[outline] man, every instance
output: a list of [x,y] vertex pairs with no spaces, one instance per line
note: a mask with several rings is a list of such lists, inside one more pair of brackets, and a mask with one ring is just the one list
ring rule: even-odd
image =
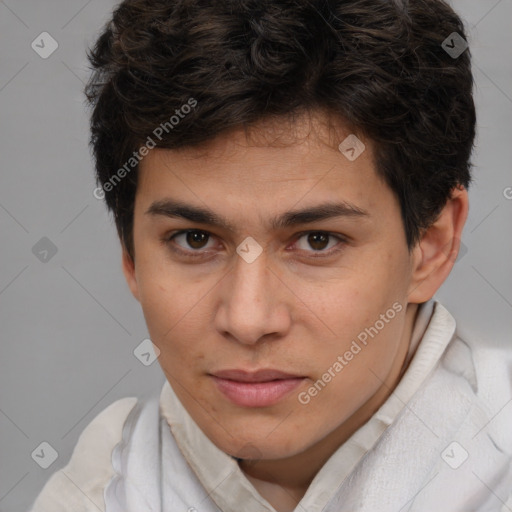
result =
[[467,215],[471,152],[476,128],[470,62],[461,19],[441,0],[235,1],[222,2],[125,0],[118,6],[89,56],[94,71],[85,92],[93,108],[90,127],[99,185],[93,195],[104,199],[113,213],[123,249],[123,269],[132,294],[139,301],[167,383],[157,399],[145,403],[129,397],[107,407],[84,431],[68,465],[52,477],[34,504],[33,512],[66,510],[147,511],[428,511],[503,511],[512,509],[512,454],[511,411],[503,408],[512,398],[510,383],[511,353],[492,351],[483,344],[461,340],[450,312],[432,298],[453,268]]

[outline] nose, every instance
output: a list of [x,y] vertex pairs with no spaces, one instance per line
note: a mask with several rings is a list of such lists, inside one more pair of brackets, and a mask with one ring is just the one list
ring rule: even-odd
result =
[[284,336],[290,328],[291,322],[289,305],[283,295],[283,286],[274,269],[270,268],[265,251],[254,261],[249,263],[237,255],[233,268],[222,281],[220,302],[215,317],[215,323],[217,330],[225,336],[229,336],[242,344],[251,345],[256,343],[263,338]]

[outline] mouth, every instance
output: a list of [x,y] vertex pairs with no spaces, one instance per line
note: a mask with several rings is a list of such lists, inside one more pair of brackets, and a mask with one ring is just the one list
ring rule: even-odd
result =
[[223,370],[210,374],[220,392],[234,404],[243,407],[265,407],[273,405],[277,403],[283,399],[303,382],[305,377],[284,372],[272,369],[265,369],[252,372],[236,369],[231,370]]

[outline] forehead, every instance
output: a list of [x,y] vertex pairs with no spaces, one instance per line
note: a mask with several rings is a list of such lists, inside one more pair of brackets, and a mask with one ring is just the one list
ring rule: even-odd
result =
[[[333,152],[336,160],[343,164],[342,153],[338,147],[344,141],[356,135],[342,120],[322,111],[312,111],[293,118],[280,117],[263,119],[249,127],[237,127],[224,131],[218,136],[198,145],[171,150],[160,148],[152,149],[139,165],[139,174],[145,174],[158,168],[171,167],[177,171],[186,165],[187,172],[200,175],[205,163],[208,167],[219,171],[232,161],[244,158],[245,168],[253,167],[266,161],[271,164],[273,158],[300,160],[309,158],[321,164],[322,161],[332,162]],[[358,165],[374,167],[372,142],[358,133],[358,138],[365,143],[364,156]],[[273,167],[272,177],[278,179],[289,170],[289,166]],[[303,167],[292,166],[298,173]],[[310,172],[315,169],[305,168]],[[254,171],[251,176],[256,178]]]
[[288,211],[295,205],[305,206],[319,203],[344,201],[367,211],[378,198],[383,199],[391,192],[376,172],[371,142],[360,135],[356,138],[365,146],[363,152],[352,161],[338,148],[347,138],[356,136],[346,126],[325,115],[314,114],[303,116],[294,120],[282,119],[265,120],[250,128],[233,129],[200,146],[169,150],[158,148],[151,150],[139,166],[138,201],[147,208],[150,202],[171,198],[197,205],[206,204],[219,211],[238,210],[250,207],[260,213],[270,210],[276,212],[282,204]]

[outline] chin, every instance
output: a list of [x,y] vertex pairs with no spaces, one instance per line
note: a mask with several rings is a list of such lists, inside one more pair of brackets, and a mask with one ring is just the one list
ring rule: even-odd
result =
[[[234,435],[233,438],[224,439],[218,443],[215,439],[211,439],[217,447],[229,455],[240,459],[257,460],[274,460],[286,458],[296,455],[304,451],[308,445],[304,443],[302,439],[298,442],[290,443],[290,435],[273,438],[266,433],[261,435],[250,435],[238,436]],[[287,443],[284,444],[286,439]]]

